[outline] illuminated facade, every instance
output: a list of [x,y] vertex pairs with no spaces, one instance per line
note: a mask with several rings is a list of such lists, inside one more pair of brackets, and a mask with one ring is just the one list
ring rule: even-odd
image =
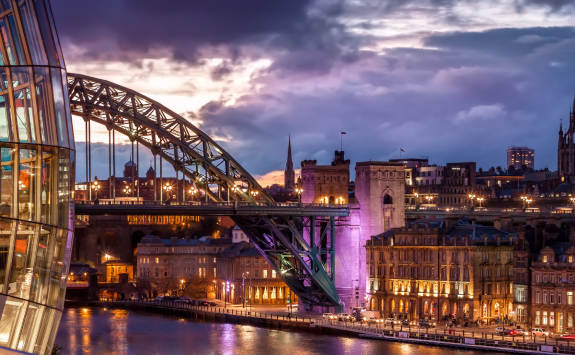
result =
[[444,220],[420,220],[410,223],[406,227],[396,228],[371,238],[366,245],[367,259],[366,302],[370,310],[380,311],[381,318],[394,317],[412,320],[426,319],[441,321],[454,318],[459,324],[471,323],[479,318],[486,322],[511,316],[513,299],[511,292],[513,262],[512,255],[514,239],[512,235],[495,228],[477,225],[469,220],[462,220],[455,217]]
[[62,313],[73,233],[73,215],[71,189],[74,179],[74,138],[67,94],[67,75],[49,3],[43,0],[1,0],[0,5],[0,154],[1,158],[0,179],[0,297],[0,346],[38,354],[50,353]]

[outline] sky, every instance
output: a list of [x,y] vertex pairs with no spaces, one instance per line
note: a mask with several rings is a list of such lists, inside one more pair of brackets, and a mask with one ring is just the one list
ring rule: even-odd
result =
[[[100,0],[97,7],[78,0],[51,0],[68,71],[102,78],[139,91],[182,115],[212,137],[263,185],[283,181],[289,135],[296,169],[304,159],[316,159],[319,164],[330,164],[343,136],[343,151],[352,162],[398,158],[418,158],[426,155],[432,163],[474,161],[482,168],[505,166],[507,146],[527,146],[535,150],[535,167],[556,170],[556,150],[560,119],[568,123],[575,92],[575,0],[298,0],[280,1],[258,0],[171,0]],[[93,156],[93,175],[108,176],[106,130],[92,126]],[[83,122],[74,120],[78,155],[77,181],[85,180]],[[130,147],[118,136],[117,170],[129,159]],[[152,154],[141,150],[140,165],[147,169]]]

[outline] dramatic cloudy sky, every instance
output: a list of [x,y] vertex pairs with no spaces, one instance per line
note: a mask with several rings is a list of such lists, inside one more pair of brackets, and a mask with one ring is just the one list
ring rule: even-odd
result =
[[[351,162],[399,158],[399,149],[404,148],[403,157],[429,156],[431,162],[475,161],[483,168],[506,164],[506,148],[511,145],[526,145],[536,150],[535,167],[556,169],[556,145],[560,119],[568,120],[575,88],[575,0],[293,0],[281,1],[259,0],[99,0],[96,7],[79,0],[51,0],[69,71],[97,76],[140,91],[187,117],[209,134],[265,185],[284,168],[289,133],[291,137],[296,168],[303,159],[317,159],[319,164],[329,164],[340,143],[340,131],[348,132],[342,144]],[[94,171],[101,176],[107,176],[107,161],[96,161]],[[81,121],[76,121],[80,162],[83,150]],[[118,159],[118,166],[129,157],[126,148],[118,148],[124,156]],[[107,157],[105,146],[95,145],[95,149]],[[94,128],[96,140],[107,142]],[[150,156],[142,153],[142,160],[146,166]],[[80,165],[77,180],[85,179]]]

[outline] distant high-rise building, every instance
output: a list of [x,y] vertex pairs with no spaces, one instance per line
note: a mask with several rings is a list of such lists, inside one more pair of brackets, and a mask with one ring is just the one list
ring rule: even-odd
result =
[[287,157],[286,168],[284,174],[284,189],[288,190],[289,191],[293,191],[295,188],[295,173],[294,171],[291,150],[291,136],[288,141],[288,152]]
[[508,147],[507,152],[507,169],[511,166],[518,170],[522,169],[524,164],[527,168],[534,169],[534,150],[530,148],[526,147]]

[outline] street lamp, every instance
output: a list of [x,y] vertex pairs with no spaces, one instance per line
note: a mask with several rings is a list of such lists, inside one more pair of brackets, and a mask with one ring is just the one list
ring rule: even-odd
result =
[[298,195],[298,202],[301,202],[301,194],[303,193],[303,189],[299,187],[298,186],[295,190],[295,191]]
[[530,206],[530,203],[534,202],[533,201],[533,199],[529,198],[528,197],[525,201],[527,204],[527,208],[531,207]]
[[481,207],[481,205],[484,200],[484,198],[482,197],[478,197],[477,200],[479,203],[479,207]]
[[250,190],[250,194],[255,200],[256,198],[259,194],[260,193],[256,190]]
[[125,193],[127,197],[131,192],[131,190],[129,186],[126,186],[124,189],[124,193]]
[[183,279],[180,280],[181,285],[182,295],[183,297],[183,293],[185,286],[185,280]]
[[164,187],[163,185],[163,188],[166,192],[168,196],[168,200],[170,199],[170,195],[172,188],[173,190],[173,186],[172,186],[168,183],[166,183]]
[[92,184],[92,188],[95,190],[96,194],[96,200],[98,200],[98,191],[101,187],[101,185],[97,180]]
[[430,204],[430,203],[433,198],[433,196],[426,196],[425,199],[427,199],[428,204]]
[[193,185],[188,191],[189,194],[192,195],[192,202],[194,197],[194,196],[198,191]]
[[235,193],[239,193],[237,192],[241,189],[236,185],[233,185],[231,188],[232,192]]

